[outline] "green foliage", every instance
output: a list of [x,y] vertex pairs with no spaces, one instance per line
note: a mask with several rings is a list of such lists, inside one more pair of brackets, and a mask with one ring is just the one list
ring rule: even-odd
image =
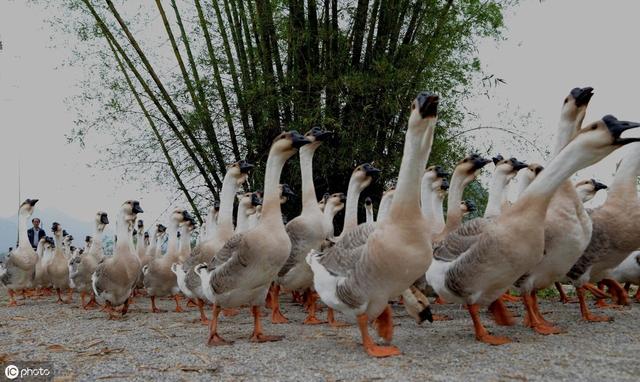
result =
[[[162,1],[179,48],[175,53],[164,37],[143,32],[152,19],[159,24],[158,9],[150,5],[136,8],[124,2],[112,8],[87,0],[66,0],[62,6],[70,16],[57,21],[62,30],[73,33],[78,40],[76,64],[84,65],[91,74],[76,102],[81,114],[84,107],[100,105],[98,115],[82,115],[71,138],[84,143],[91,128],[113,131],[115,144],[101,149],[115,162],[159,183],[175,185],[178,176],[189,186],[182,191],[195,199],[194,208],[202,208],[212,202],[211,175],[212,169],[221,180],[226,169],[216,160],[204,172],[199,164],[217,156],[228,163],[244,157],[257,164],[250,187],[261,188],[266,155],[272,139],[280,130],[295,129],[303,132],[318,124],[337,133],[340,144],[318,150],[314,169],[317,193],[345,191],[353,166],[368,160],[383,170],[380,178],[365,192],[376,201],[398,172],[410,102],[420,90],[431,90],[441,95],[439,120],[430,162],[451,169],[459,159],[473,150],[473,145],[460,137],[452,138],[449,130],[459,129],[464,117],[461,105],[470,95],[471,78],[481,70],[476,48],[479,37],[501,38],[504,10],[516,3],[509,0],[369,0],[349,1],[325,0],[224,0],[184,2]],[[117,55],[130,58],[134,66],[126,69],[131,77],[136,67],[152,92],[143,91],[140,81],[128,88],[106,42],[110,32],[123,48]],[[163,153],[131,94],[138,91],[169,150]],[[115,10],[133,29],[132,33],[147,57],[137,54],[114,18]],[[299,164],[294,159],[284,171],[282,181],[300,190]],[[483,209],[487,192],[477,183],[466,192]],[[145,62],[161,73],[159,80],[169,91],[169,98],[161,97]],[[188,62],[186,74],[179,75],[176,58]],[[297,214],[299,203],[291,203],[285,208],[290,216]],[[196,156],[186,156],[182,133],[190,137],[185,140]],[[167,165],[176,167],[173,181],[167,181]],[[151,97],[160,97],[161,108],[149,101]],[[199,22],[197,7],[201,6],[205,23]],[[185,36],[179,33],[179,20],[184,24]],[[98,27],[96,21],[104,22],[106,30]],[[198,94],[188,88],[192,82]],[[178,129],[167,128],[173,123]],[[193,52],[193,62],[187,54]]]

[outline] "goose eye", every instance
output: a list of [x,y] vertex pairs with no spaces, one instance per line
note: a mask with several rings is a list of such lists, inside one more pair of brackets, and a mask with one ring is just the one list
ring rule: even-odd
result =
[[566,98],[565,98],[563,103],[566,104],[568,101],[569,100],[567,96]]
[[596,130],[598,127],[598,125],[593,125],[591,129],[592,130]]

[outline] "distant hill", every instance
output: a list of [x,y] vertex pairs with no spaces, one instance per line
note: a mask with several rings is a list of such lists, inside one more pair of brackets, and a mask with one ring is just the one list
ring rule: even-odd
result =
[[[49,236],[52,234],[51,227],[53,222],[57,222],[61,224],[65,230],[74,237],[74,244],[78,246],[83,246],[85,235],[91,235],[94,229],[93,223],[80,220],[72,217],[61,211],[54,209],[36,209],[34,216],[40,218],[42,223],[41,226]],[[17,239],[17,214],[8,218],[0,218],[0,253],[6,252],[9,247],[15,247]],[[27,227],[31,227],[30,221]]]

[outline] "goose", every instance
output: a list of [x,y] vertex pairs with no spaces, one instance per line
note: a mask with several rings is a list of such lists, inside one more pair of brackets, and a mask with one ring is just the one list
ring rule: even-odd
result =
[[[491,159],[486,159],[477,154],[471,154],[460,161],[455,168],[450,182],[447,206],[459,206],[462,201],[462,197],[465,187],[474,180],[481,169],[489,163],[491,163]],[[441,241],[445,238],[447,234],[459,227],[462,222],[464,213],[462,209],[458,208],[448,208],[446,221],[444,229],[440,232],[434,235],[433,239],[436,243]]]
[[577,193],[579,197],[583,204],[593,199],[599,190],[607,190],[608,186],[593,179],[589,179],[578,182],[574,185]]
[[[383,357],[400,355],[399,349],[394,346],[377,346],[369,334],[368,325],[371,320],[376,320],[378,334],[389,343],[393,334],[392,313],[387,301],[401,295],[428,268],[431,261],[431,223],[424,218],[420,209],[420,185],[423,172],[429,157],[437,115],[438,96],[424,91],[412,102],[396,190],[387,216],[374,224],[363,224],[347,233],[338,243],[322,252],[312,251],[306,256],[314,274],[314,286],[324,303],[334,309],[357,318],[364,349],[370,356]],[[350,201],[348,195],[347,206]]]
[[179,254],[179,263],[185,262],[190,256],[192,251],[191,244],[191,240],[193,232],[196,227],[196,223],[194,218],[190,214],[188,219],[182,223],[179,233],[179,246],[178,250]]
[[[150,238],[148,246],[146,250],[145,258],[147,262],[156,257],[157,257],[158,250],[161,245],[161,239],[166,230],[165,226],[161,224],[157,224],[153,234]],[[140,265],[143,267],[145,266]]]
[[251,230],[233,236],[216,255],[209,264],[199,264],[196,268],[201,279],[203,291],[209,300],[213,302],[213,311],[209,329],[208,345],[230,344],[218,334],[218,317],[222,308],[234,308],[250,304],[254,322],[254,329],[250,341],[255,342],[278,341],[283,337],[265,335],[262,331],[259,306],[263,304],[271,284],[291,253],[291,243],[282,219],[279,189],[279,179],[285,162],[297,152],[299,148],[311,142],[295,130],[279,134],[272,143],[266,164],[262,215],[257,226]]
[[343,237],[347,233],[358,226],[358,213],[359,197],[362,191],[370,185],[374,177],[382,171],[374,167],[369,163],[363,163],[355,168],[350,178],[347,191],[347,198],[345,210],[345,215],[343,229],[339,237]]
[[438,189],[441,184],[441,180],[448,176],[449,174],[445,172],[441,166],[430,166],[425,171],[421,179],[421,183],[420,187],[421,191],[421,210],[426,220],[435,221],[434,210],[433,192]]
[[[432,185],[431,204],[433,209],[432,218],[432,234],[438,233],[442,231],[445,226],[445,222],[443,208],[444,200],[447,195],[449,187],[449,181],[445,178],[440,178],[435,180]],[[444,172],[445,176],[448,176],[448,174]]]
[[[161,226],[161,231],[159,226],[158,228],[159,228],[155,251],[153,259],[149,260],[151,261],[155,259],[159,259],[163,257],[164,253],[163,246],[169,240],[165,240],[167,239],[167,230],[166,226],[162,225]],[[143,272],[147,267],[148,266],[146,266],[145,266],[141,268]]]
[[145,239],[144,222],[140,219],[137,223],[137,231],[135,247],[136,247],[136,252],[142,265],[146,265],[146,255],[147,243]]
[[526,163],[519,161],[515,158],[505,159],[502,155],[498,155],[492,158],[495,168],[489,191],[489,195],[486,208],[483,216],[486,218],[498,216],[501,212],[505,195],[507,192],[507,187],[510,182],[518,173],[521,170],[528,167]]
[[9,298],[9,302],[8,306],[17,306],[19,305],[15,299],[15,290],[30,288],[32,285],[35,272],[35,268],[39,258],[29,242],[27,231],[27,221],[32,214],[38,199],[27,199],[20,205],[18,215],[19,220],[18,233],[18,247],[13,250],[8,257],[5,264],[5,271],[0,280],[4,286],[8,289]]
[[625,290],[628,290],[631,283],[639,286],[634,298],[636,302],[640,302],[640,251],[634,251],[621,263],[611,271],[612,278],[621,283],[625,283]]
[[38,258],[35,268],[35,274],[33,282],[33,287],[37,288],[36,296],[40,296],[45,294],[45,289],[50,285],[46,271],[46,265],[44,257],[44,250],[45,236],[40,238],[37,246],[36,251]]
[[[207,298],[204,294],[200,277],[195,271],[194,267],[199,263],[209,263],[233,233],[233,207],[235,196],[240,185],[246,182],[250,171],[255,166],[244,160],[235,163],[227,167],[220,196],[220,204],[216,204],[210,209],[206,219],[207,229],[207,235],[199,245],[194,248],[190,257],[181,265],[184,276],[184,285],[180,285],[180,289],[185,296],[196,301],[200,312],[200,322],[204,324],[210,323],[204,312],[204,305]],[[177,265],[175,271],[180,272]]]
[[63,230],[60,224],[55,221],[52,226],[52,230],[55,246],[53,249],[53,256],[47,264],[47,274],[52,284],[56,291],[58,297],[57,302],[60,303],[69,303],[69,300],[64,301],[61,296],[61,292],[63,289],[68,290],[70,298],[71,296],[71,291],[69,283],[69,274],[68,259],[65,252],[69,242],[69,235],[63,237]]
[[[589,211],[593,227],[593,233],[586,249],[567,274],[572,283],[576,286],[582,317],[588,321],[610,321],[610,317],[591,315],[585,300],[585,287],[589,281],[601,282],[607,286],[618,304],[625,305],[629,304],[626,292],[614,278],[611,272],[634,251],[640,247],[640,203],[637,190],[637,178],[640,174],[640,143],[632,143],[629,147],[627,152],[616,172],[604,204]],[[640,125],[635,123],[620,121],[611,116],[607,116],[605,122],[621,130],[632,128]],[[626,138],[622,142],[640,141],[640,138]],[[605,296],[596,296],[601,298]]]
[[[567,179],[557,190],[550,201],[544,224],[544,249],[541,261],[522,275],[515,285],[520,291],[525,310],[524,325],[529,327],[539,334],[545,335],[562,333],[562,329],[545,320],[538,308],[536,292],[564,279],[565,275],[583,252],[589,242],[592,232],[592,223],[586,211],[572,182]],[[561,113],[554,151],[554,158],[558,156],[560,151],[580,132],[588,104],[593,94],[593,88],[574,88],[565,99],[561,109]]]
[[323,213],[325,207],[326,201],[330,196],[330,194],[329,193],[325,193],[322,198],[318,201],[318,206]]
[[178,229],[184,223],[193,219],[187,211],[178,207],[172,213],[170,217],[166,232],[168,236],[167,248],[164,256],[155,258],[149,262],[143,271],[144,275],[143,282],[145,290],[151,301],[151,312],[158,313],[164,311],[157,307],[155,301],[157,297],[173,296],[176,304],[175,312],[181,312],[179,292],[176,275],[172,271],[172,265],[179,261],[180,252],[178,246]]
[[[106,257],[100,262],[92,276],[92,287],[97,301],[105,305],[105,309],[109,315],[109,319],[116,319],[114,307],[122,305],[121,315],[125,315],[128,310],[130,297],[141,268],[137,254],[132,251],[127,240],[118,240],[115,244],[113,256]],[[131,231],[138,213],[144,213],[138,200],[128,200],[121,205],[116,222],[116,237],[126,238]]]
[[[300,164],[302,185],[302,210],[300,215],[288,222],[285,229],[291,243],[291,251],[286,262],[280,270],[274,286],[270,292],[271,297],[272,323],[284,323],[288,321],[281,312],[279,308],[279,292],[281,287],[290,291],[296,291],[309,288],[312,284],[313,276],[308,266],[304,260],[304,256],[312,249],[317,248],[333,233],[333,218],[330,220],[326,219],[318,204],[313,178],[313,158],[316,151],[325,141],[333,136],[332,132],[325,131],[318,127],[314,127],[303,136],[310,142],[299,149]],[[322,323],[315,316],[315,302],[312,298],[308,315],[302,324],[315,324]]]
[[[75,290],[81,292],[81,305],[84,309],[88,309],[95,305],[95,300],[92,289],[92,276],[96,269],[99,262],[104,258],[104,252],[102,246],[102,241],[104,230],[109,223],[107,212],[98,211],[95,216],[94,220],[95,230],[93,238],[87,236],[91,240],[91,244],[82,256],[76,258],[71,262],[73,265],[73,270],[70,269],[69,277],[74,285]],[[85,304],[85,298],[87,294],[91,295],[90,303]]]
[[368,223],[372,223],[376,220],[374,220],[373,205],[372,199],[370,197],[366,197],[365,200],[365,208],[366,218],[365,222]]
[[256,208],[263,203],[262,202],[258,193],[254,192],[248,192],[244,193],[237,194],[238,200],[238,207],[235,233],[241,233],[249,229],[249,221],[250,217],[256,213]]
[[511,341],[507,338],[492,336],[483,326],[479,317],[479,305],[492,304],[513,284],[542,260],[545,246],[545,221],[548,207],[557,191],[573,173],[599,161],[621,146],[639,140],[635,138],[619,138],[624,131],[640,125],[620,121],[609,115],[582,128],[574,137],[533,181],[513,205],[495,219],[475,219],[466,223],[451,234],[434,252],[434,260],[426,275],[427,279],[437,292],[450,301],[466,304],[474,325],[476,340],[497,346]]

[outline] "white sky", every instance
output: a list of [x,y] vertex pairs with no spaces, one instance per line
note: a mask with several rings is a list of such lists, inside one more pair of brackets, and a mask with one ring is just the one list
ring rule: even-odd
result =
[[[61,66],[69,53],[44,21],[49,16],[40,6],[28,6],[25,1],[0,0],[0,37],[5,48],[0,53],[0,177],[1,181],[0,216],[6,217],[15,213],[18,205],[17,171],[19,162],[22,170],[22,197],[40,197],[40,208],[56,207],[79,219],[90,220],[98,208],[113,212],[124,199],[138,198],[145,210],[144,220],[153,220],[166,209],[170,198],[164,190],[149,188],[140,194],[136,185],[117,182],[118,174],[85,166],[97,160],[95,152],[67,144],[65,136],[73,127],[74,114],[65,106],[65,99],[79,92],[75,85],[81,76],[77,69]],[[492,123],[507,101],[511,107],[533,112],[544,123],[538,135],[550,137],[542,140],[551,143],[561,102],[570,89],[576,86],[593,86],[595,91],[586,120],[590,121],[610,113],[622,119],[640,120],[639,96],[637,92],[640,87],[637,18],[640,13],[640,2],[635,0],[617,1],[579,0],[548,1],[524,0],[507,18],[506,42],[485,41],[479,47],[480,56],[485,70],[508,82],[494,90],[495,97],[491,102],[481,97],[472,101],[468,107],[479,112],[484,123]],[[605,183],[610,181],[618,155],[580,173],[581,178],[596,176]],[[506,155],[518,155],[503,144],[496,144],[496,150]],[[540,161],[529,152],[519,159]],[[58,48],[52,48],[51,35]],[[89,142],[88,147],[100,142]]]

